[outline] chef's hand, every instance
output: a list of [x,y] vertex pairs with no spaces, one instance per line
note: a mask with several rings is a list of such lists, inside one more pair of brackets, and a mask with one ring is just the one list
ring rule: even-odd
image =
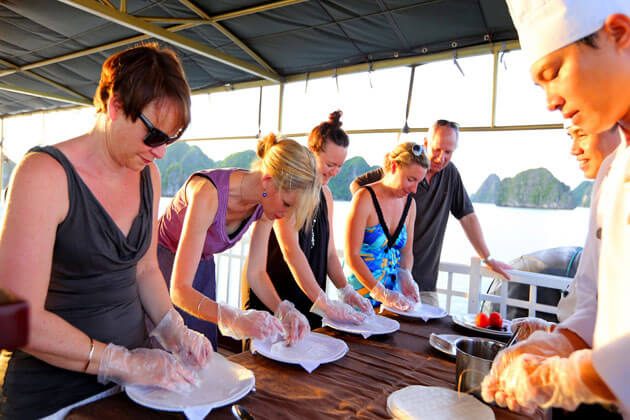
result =
[[[595,394],[589,386],[583,381],[581,372],[592,368],[592,349],[583,349],[574,352],[567,358],[557,356],[546,358],[541,356],[529,354],[522,354],[515,358],[512,362],[502,373],[497,382],[493,381],[493,389],[486,384],[486,377],[482,384],[484,399],[488,402],[494,401],[502,407],[507,407],[511,410],[531,414],[538,407],[546,408],[555,407],[573,411],[582,403],[591,404],[595,403],[608,404],[615,402]],[[494,397],[486,399],[488,395]]]
[[[505,372],[516,368],[511,366],[513,361],[523,354],[545,358],[556,356],[563,357],[568,357],[575,349],[567,337],[558,332],[548,333],[541,331],[535,331],[527,340],[519,342],[499,352],[492,365],[491,371],[484,379],[482,386],[482,396],[486,402],[495,401],[498,397],[501,402],[502,395],[496,396],[497,392],[502,392],[500,382],[501,378],[505,377]],[[529,365],[523,365],[524,368]]]
[[531,317],[524,317],[522,318],[514,318],[511,322],[510,328],[512,333],[518,332],[516,339],[518,341],[522,341],[528,338],[536,331],[552,332],[555,328],[556,324],[544,320],[539,318]]

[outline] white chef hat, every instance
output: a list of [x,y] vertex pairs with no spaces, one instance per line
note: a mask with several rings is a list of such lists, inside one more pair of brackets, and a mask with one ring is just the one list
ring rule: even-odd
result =
[[609,15],[619,13],[630,15],[630,0],[506,0],[513,21],[518,33],[521,47],[528,59],[530,65],[539,59],[552,52],[590,35],[600,29]]

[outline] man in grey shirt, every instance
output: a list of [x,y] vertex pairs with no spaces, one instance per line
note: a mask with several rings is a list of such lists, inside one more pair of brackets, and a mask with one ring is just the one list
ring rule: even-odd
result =
[[[439,268],[439,262],[449,213],[459,220],[471,244],[484,263],[491,269],[503,277],[510,278],[506,270],[511,269],[509,265],[492,258],[484,239],[480,224],[457,169],[450,161],[458,143],[459,127],[457,123],[445,120],[437,120],[430,128],[424,143],[430,166],[425,179],[420,183],[417,191],[414,195],[417,210],[414,229],[413,248],[414,260],[412,274],[420,289],[422,303],[439,306],[436,286]],[[353,193],[361,186],[377,181],[384,175],[381,168],[359,176],[349,187]]]

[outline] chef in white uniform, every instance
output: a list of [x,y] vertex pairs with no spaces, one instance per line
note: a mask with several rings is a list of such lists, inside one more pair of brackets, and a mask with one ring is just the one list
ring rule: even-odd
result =
[[[519,35],[521,46],[532,64],[531,76],[546,92],[549,110],[558,110],[587,133],[600,133],[618,121],[620,127],[621,145],[604,163],[598,176],[599,202],[591,218],[586,248],[596,251],[598,237],[602,239],[598,270],[593,251],[583,267],[591,273],[579,286],[579,309],[572,321],[564,323],[552,333],[537,331],[528,340],[501,353],[496,359],[491,372],[482,383],[482,395],[486,401],[494,401],[513,410],[532,412],[537,406],[562,408],[573,410],[581,403],[616,404],[626,419],[630,419],[630,325],[627,308],[630,295],[630,112],[630,0],[506,0]],[[597,281],[593,275],[597,269]]]

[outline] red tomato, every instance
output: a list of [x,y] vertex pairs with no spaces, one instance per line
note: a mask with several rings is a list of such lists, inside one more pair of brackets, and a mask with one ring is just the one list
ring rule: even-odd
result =
[[489,323],[490,327],[495,328],[501,329],[503,325],[503,321],[501,316],[500,313],[496,312],[492,312],[489,317]]
[[475,319],[475,325],[482,328],[487,328],[489,325],[490,320],[489,319],[488,315],[485,313],[481,312],[479,313],[478,313]]

